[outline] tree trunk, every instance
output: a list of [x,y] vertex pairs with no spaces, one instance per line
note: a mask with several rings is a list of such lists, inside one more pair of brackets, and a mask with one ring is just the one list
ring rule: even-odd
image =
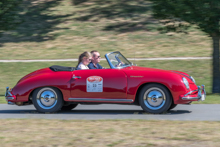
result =
[[220,93],[220,75],[219,60],[219,37],[215,35],[212,36],[213,44],[213,82],[212,89],[212,93]]

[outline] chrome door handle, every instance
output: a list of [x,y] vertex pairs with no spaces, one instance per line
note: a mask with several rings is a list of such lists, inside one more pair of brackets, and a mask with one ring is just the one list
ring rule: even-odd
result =
[[76,79],[80,79],[82,77],[78,76],[74,76],[71,78]]

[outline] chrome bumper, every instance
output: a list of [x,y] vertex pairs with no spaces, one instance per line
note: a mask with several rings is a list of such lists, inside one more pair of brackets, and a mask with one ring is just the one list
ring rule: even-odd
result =
[[14,100],[13,94],[12,96],[10,89],[9,91],[9,87],[6,87],[5,98],[5,100],[9,103],[7,104],[14,105],[14,102],[10,102],[7,100]]
[[[204,101],[206,97],[205,85],[200,86],[202,87],[198,86],[198,89],[196,90],[191,91],[186,94],[182,97],[182,100],[193,100]],[[190,95],[194,92],[196,92],[197,91],[199,92],[195,95]]]

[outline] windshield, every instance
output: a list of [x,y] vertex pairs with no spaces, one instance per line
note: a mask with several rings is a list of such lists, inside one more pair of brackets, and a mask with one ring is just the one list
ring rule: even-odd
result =
[[105,55],[108,62],[111,68],[123,68],[129,66],[130,66],[133,64],[127,60],[120,52],[111,52],[113,53],[109,53]]

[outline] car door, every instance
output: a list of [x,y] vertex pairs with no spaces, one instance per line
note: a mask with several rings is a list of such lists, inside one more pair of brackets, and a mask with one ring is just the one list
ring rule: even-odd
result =
[[89,70],[76,70],[73,72],[73,76],[71,82],[71,97],[74,98],[96,98],[115,99],[126,99],[127,87],[127,77],[125,73],[122,70],[118,69],[91,69]]

